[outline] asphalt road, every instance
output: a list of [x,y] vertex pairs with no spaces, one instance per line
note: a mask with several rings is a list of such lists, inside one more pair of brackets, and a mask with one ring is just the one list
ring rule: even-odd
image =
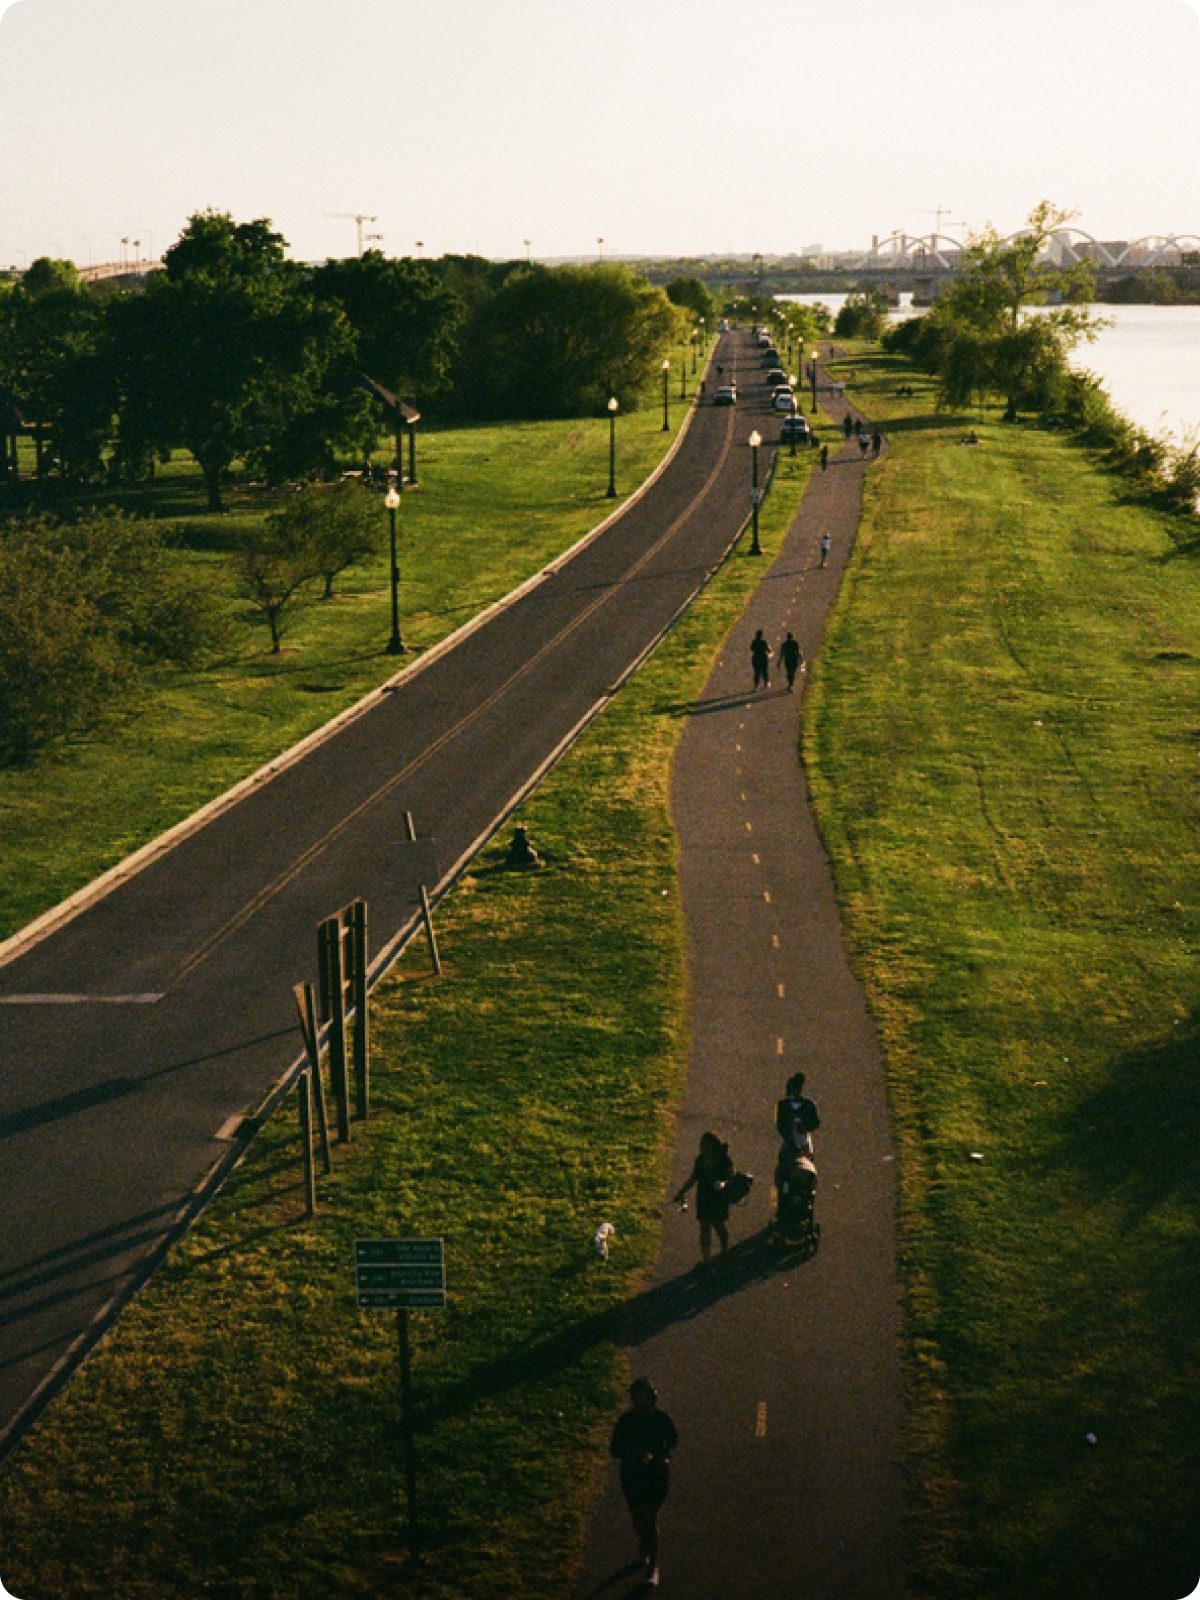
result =
[[[858,527],[864,464],[855,443],[813,477],[780,555],[729,636],[680,743],[672,787],[691,978],[689,1077],[668,1195],[689,1175],[702,1131],[728,1139],[737,1166],[758,1176],[750,1198],[730,1216],[730,1256],[699,1270],[696,1218],[668,1209],[653,1281],[627,1313],[632,1371],[651,1377],[680,1434],[662,1526],[661,1595],[691,1600],[898,1600],[903,1595],[900,1312],[895,1260],[893,1167],[880,1056],[865,1000],[847,959],[829,865],[809,805],[797,747],[802,678],[791,695],[777,665],[769,689],[754,691],[748,647],[758,627],[776,649],[788,628],[812,656]],[[794,1070],[804,1069],[823,1121],[815,1140],[821,1237],[814,1253],[782,1251],[772,1235],[775,1101]],[[591,1525],[577,1600],[617,1600],[643,1591],[631,1562],[637,1548],[613,1469]],[[821,567],[821,534],[831,535],[829,562]],[[835,397],[828,407],[839,420],[846,404]]]
[[702,584],[749,513],[749,429],[778,437],[746,335],[727,335],[714,358],[747,379],[737,408],[699,407],[669,468],[612,525],[542,582],[379,700],[378,704],[0,968],[0,1454],[8,1448],[146,1276],[232,1149],[218,1134],[259,1102],[299,1053],[291,985],[315,974],[315,924],[356,896],[369,900],[373,950],[412,918],[414,889],[397,848],[407,810],[433,845],[443,877],[491,832],[513,801]]

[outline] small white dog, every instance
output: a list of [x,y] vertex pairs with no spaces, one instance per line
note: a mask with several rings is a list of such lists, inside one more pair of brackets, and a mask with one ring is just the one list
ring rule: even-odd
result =
[[593,1248],[600,1259],[606,1262],[609,1258],[610,1243],[616,1239],[616,1230],[610,1222],[604,1222],[597,1228],[593,1237]]

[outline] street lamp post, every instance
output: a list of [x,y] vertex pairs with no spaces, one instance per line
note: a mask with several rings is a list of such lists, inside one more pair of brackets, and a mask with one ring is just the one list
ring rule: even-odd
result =
[[395,655],[403,653],[405,648],[400,634],[398,596],[399,573],[397,547],[397,512],[401,503],[401,496],[393,485],[387,492],[384,503],[389,514],[390,530],[390,570],[392,626],[390,639],[386,647],[386,654]]
[[799,415],[799,408],[794,394],[793,393],[791,415],[793,423],[790,440],[790,453],[793,458],[796,454],[796,435],[798,430],[796,425],[796,421]]
[[685,345],[681,352],[680,393],[679,399],[683,402],[687,397],[686,383],[687,375],[687,349]]
[[763,439],[758,431],[754,429],[749,436],[748,442],[752,453],[752,485],[751,494],[753,523],[750,556],[760,556],[762,552],[759,540],[759,509],[760,497],[758,471],[758,451]]
[[812,389],[812,399],[811,406],[812,414],[816,414],[818,409],[817,398],[818,369],[817,364],[818,348],[814,348],[810,370]]
[[669,417],[669,374],[670,360],[665,357],[662,363],[663,387],[663,420],[662,431],[669,431],[670,426]]
[[615,473],[615,421],[618,408],[618,400],[613,396],[607,403],[610,423],[610,458],[609,462],[610,470],[607,497],[611,498],[616,496]]

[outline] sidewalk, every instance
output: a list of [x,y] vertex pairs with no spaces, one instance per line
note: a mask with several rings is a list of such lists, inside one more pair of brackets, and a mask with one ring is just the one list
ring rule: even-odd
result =
[[[753,693],[749,641],[760,626],[774,649],[790,627],[808,657],[816,648],[858,525],[864,464],[853,441],[814,474],[781,553],[729,637],[680,744],[672,787],[692,985],[690,1067],[669,1193],[686,1178],[705,1128],[730,1141],[737,1167],[758,1174],[753,1195],[730,1217],[731,1255],[699,1273],[696,1216],[668,1213],[652,1285],[673,1284],[676,1319],[653,1318],[630,1352],[633,1372],[650,1376],[681,1434],[662,1526],[661,1589],[643,1591],[629,1566],[636,1546],[613,1469],[592,1521],[577,1598],[613,1600],[642,1591],[689,1600],[893,1600],[902,1596],[900,1311],[893,1236],[893,1170],[878,1049],[862,993],[847,964],[829,867],[811,813],[796,747],[802,678],[791,696],[773,667],[771,689]],[[823,1120],[817,1137],[819,1248],[809,1260],[784,1264],[765,1231],[772,1215],[773,1113],[787,1076],[802,1067]],[[819,568],[821,532],[832,536],[829,565]],[[846,403],[832,396],[828,414],[840,422]]]

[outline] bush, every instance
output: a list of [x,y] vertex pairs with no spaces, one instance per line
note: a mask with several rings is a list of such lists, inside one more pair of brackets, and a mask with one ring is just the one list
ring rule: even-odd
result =
[[833,330],[835,337],[874,340],[880,339],[887,325],[888,301],[880,291],[869,290],[862,293],[854,293],[849,295],[836,317]]
[[17,518],[0,527],[0,762],[25,764],[55,738],[96,726],[109,706],[132,690],[144,669],[154,663],[191,665],[219,644],[224,633],[214,596],[165,548],[154,525],[110,512],[67,524],[45,517]]

